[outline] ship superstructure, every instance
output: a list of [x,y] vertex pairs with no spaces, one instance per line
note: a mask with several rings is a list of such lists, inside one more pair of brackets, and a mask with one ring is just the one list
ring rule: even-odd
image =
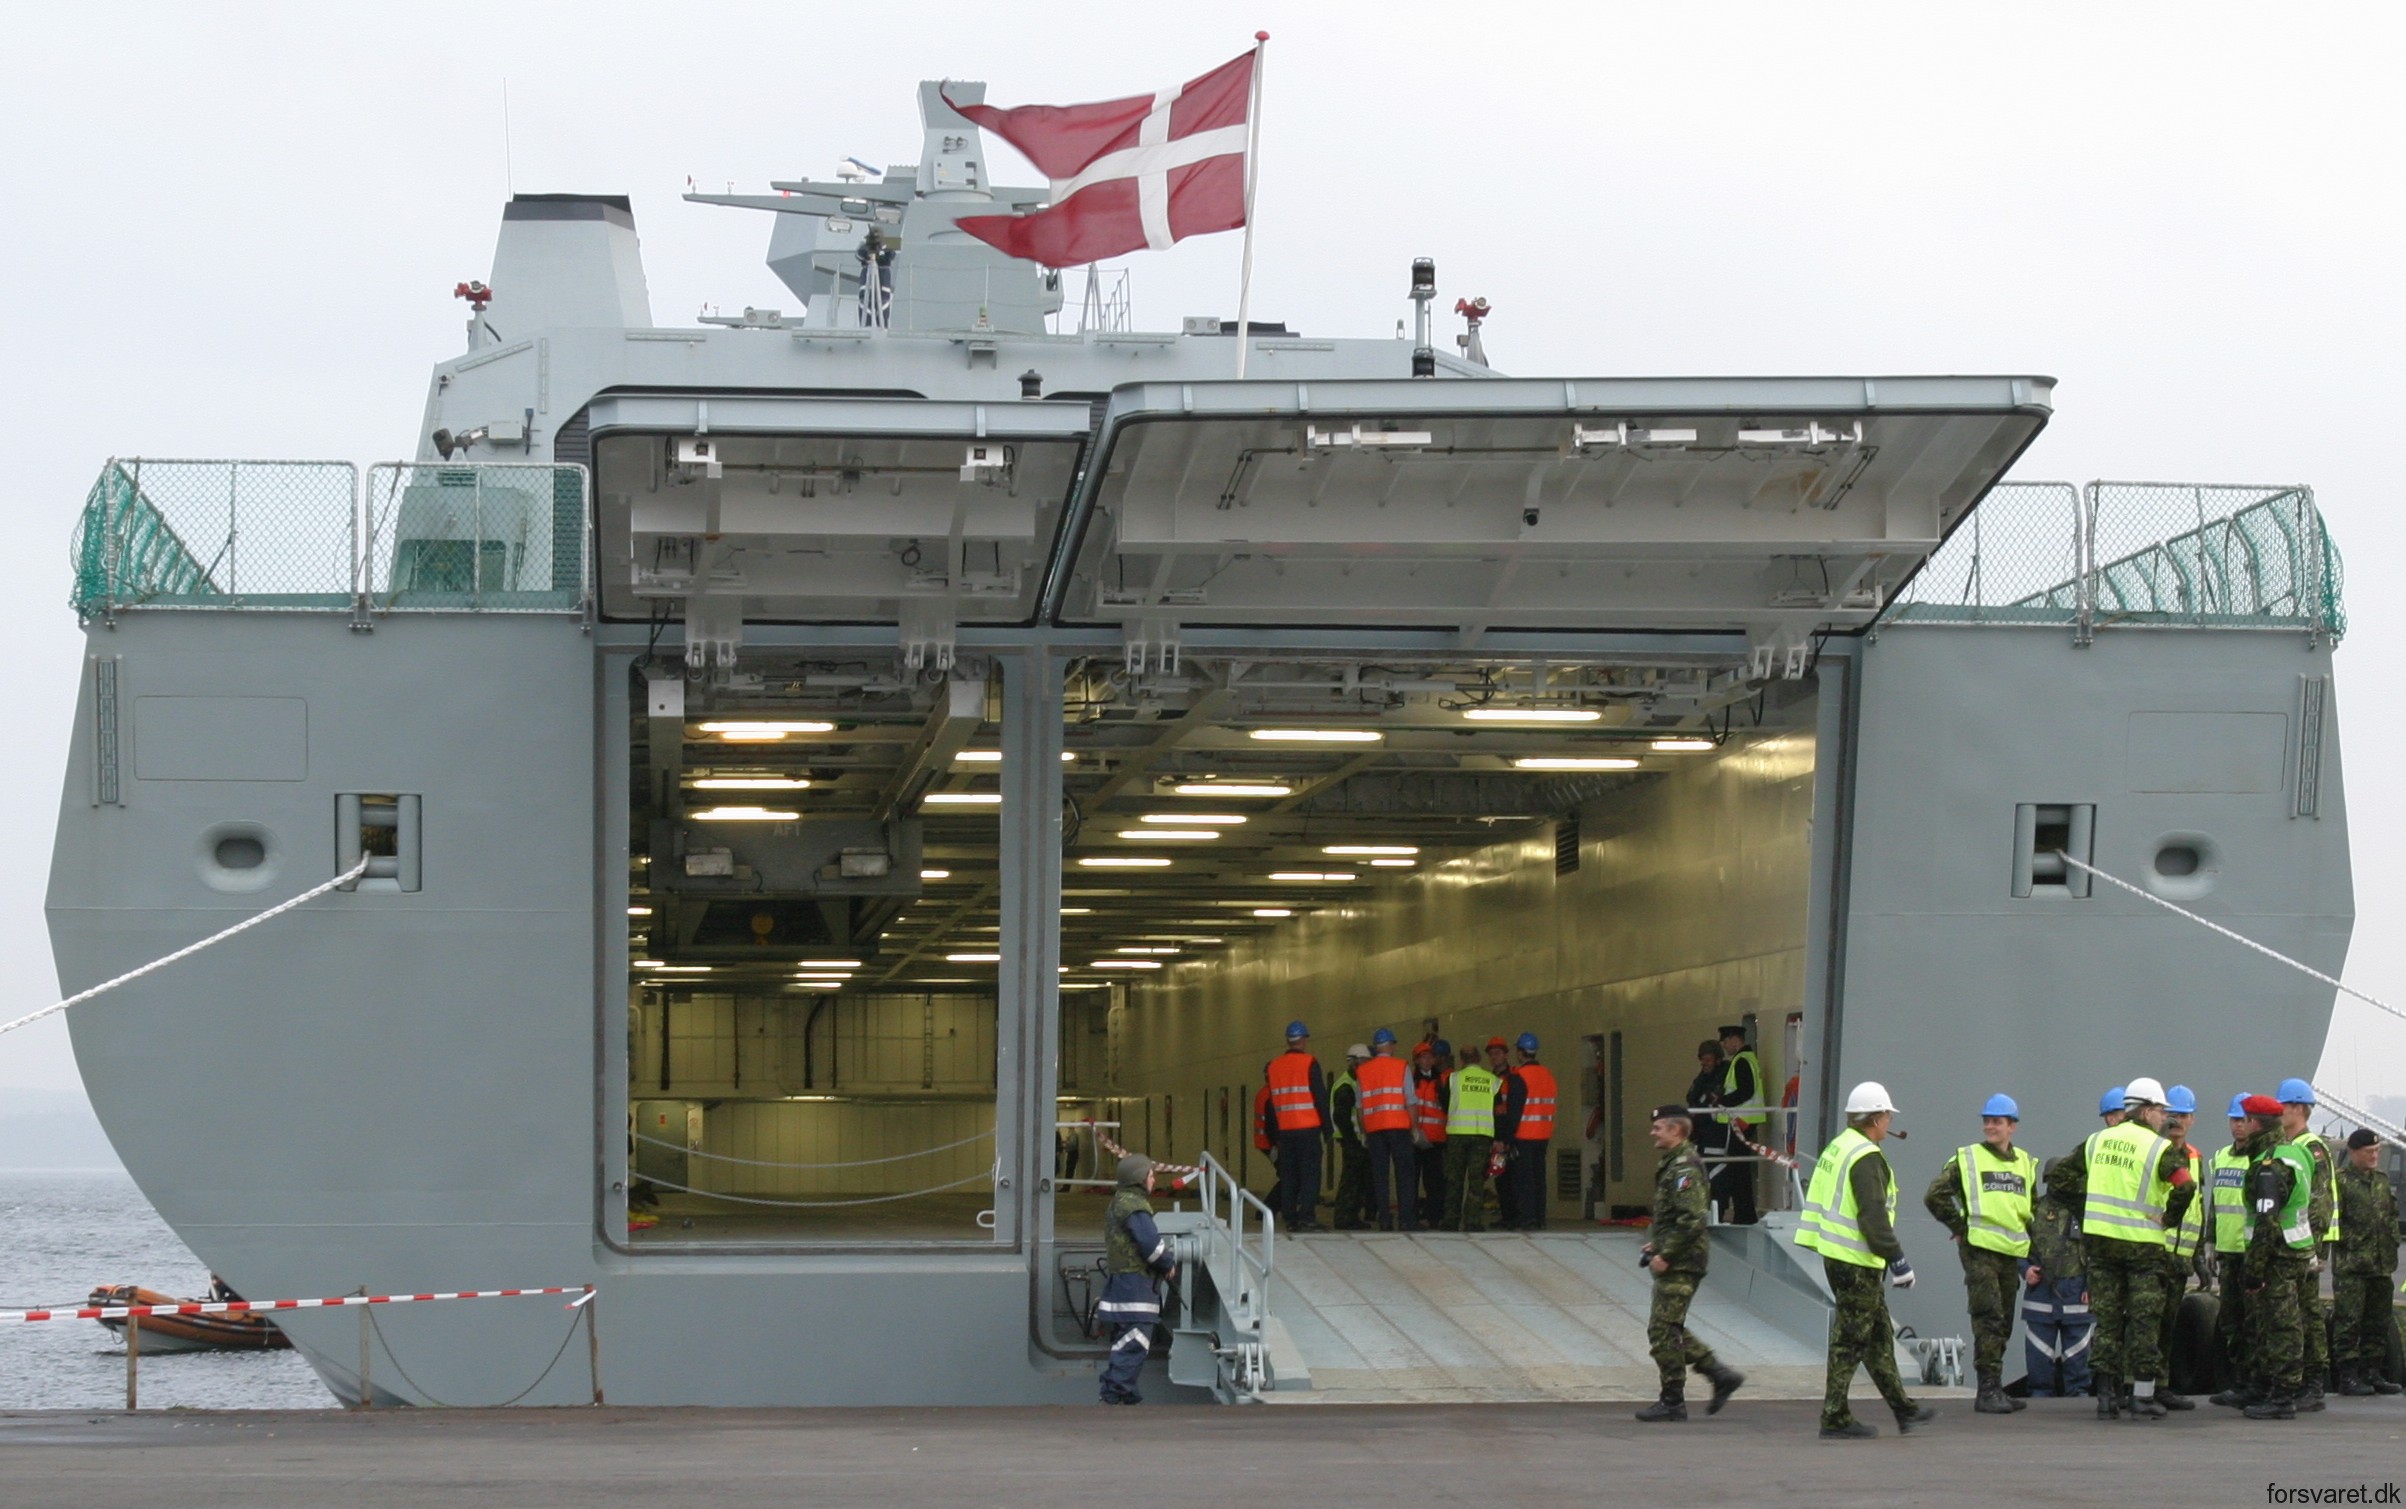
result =
[[[612,1400],[671,1403],[996,1402],[1087,1397],[1099,1347],[1085,1321],[1107,1139],[1210,1171],[1171,1221],[1194,1256],[1171,1372],[1204,1398],[1379,1385],[1336,1312],[1426,1303],[1370,1243],[1411,1241],[1428,1263],[1615,1305],[1594,1222],[1646,1201],[1645,1109],[1687,1085],[1697,1039],[1741,1021],[1761,1048],[1779,1143],[1817,1148],[1852,1080],[1883,1079],[1916,1121],[1973,1136],[1979,1099],[2009,1086],[2041,1146],[2089,1131],[2098,1090],[2143,1072],[2215,1093],[2319,1056],[2330,997],[2062,864],[2069,852],[2336,974],[2352,915],[2329,651],[2340,630],[2336,558],[2306,489],[2003,482],[2052,405],[2044,377],[1512,378],[1420,339],[1353,339],[1202,317],[1148,333],[951,227],[1044,196],[995,185],[980,132],[926,84],[916,163],[696,200],[772,214],[769,261],[799,307],[656,326],[627,199],[517,195],[470,305],[467,350],[436,365],[410,460],[382,465],[114,460],[93,490],[74,549],[88,652],[49,897],[61,983],[80,990],[368,858],[356,887],[74,1013],[74,1043],[97,1109],[143,1190],[211,1268],[249,1295],[598,1283]],[[1332,1070],[1352,1039],[1540,1035],[1567,1091],[1547,1170],[1554,1236],[1481,1240],[1265,1236],[1250,1121],[1262,1064],[1300,1016]],[[426,1311],[391,1325],[369,1374],[380,1401],[493,1402],[534,1376],[559,1339],[554,1318]],[[1818,1335],[1821,1297],[1781,1241],[1785,1178],[1762,1169],[1765,1226],[1722,1230],[1717,1319],[1781,1358]],[[1645,1377],[1641,1318],[1631,1334],[1484,1342],[1514,1367]],[[359,1340],[344,1319],[295,1317],[287,1327],[338,1396],[360,1394]],[[248,1094],[183,1073],[192,1042],[241,1043]],[[1935,1263],[1901,1318],[1953,1330],[1960,1302]],[[1908,1185],[1950,1150],[1943,1129],[1902,1157]],[[563,1373],[527,1401],[583,1398]]]

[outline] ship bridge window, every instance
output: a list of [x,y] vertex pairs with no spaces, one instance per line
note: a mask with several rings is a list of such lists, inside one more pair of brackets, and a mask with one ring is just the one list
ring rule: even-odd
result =
[[686,683],[678,666],[633,689],[627,1019],[628,1117],[625,1175],[629,1243],[638,1250],[993,1241],[1000,900],[1001,763],[1000,679],[985,667],[960,664],[948,675],[899,672],[890,647],[881,658],[811,660],[750,650],[723,683]]
[[[1256,1100],[1290,1021],[1303,1021],[1327,1082],[1345,1073],[1348,1048],[1390,1030],[1405,1055],[1423,1038],[1448,1040],[1459,1063],[1532,1033],[1558,1085],[1548,1158],[1526,1161],[1554,1223],[1646,1207],[1652,1164],[1642,1151],[1650,1106],[1688,1095],[1699,1079],[1698,1049],[1722,1024],[1782,1020],[1804,1004],[1817,680],[1751,681],[1741,651],[1722,664],[1616,659],[1544,662],[1467,656],[1301,659],[1203,654],[1190,643],[1175,669],[1132,672],[1116,657],[1073,665],[1065,685],[1066,793],[1058,1082],[1065,1122],[1092,1118],[1122,1145],[1182,1164],[1207,1151],[1267,1198],[1279,1174],[1253,1137]],[[1068,1182],[1054,1207],[1063,1240],[1093,1231],[1103,1190]],[[1102,1138],[1073,1129],[1060,1151],[1056,1173],[1110,1177]],[[1796,1055],[1776,1042],[1756,1044],[1763,1100],[1777,1107]],[[1740,1215],[1739,1185],[1760,1179],[1757,1208],[1774,1207],[1781,1187],[1757,1163],[1723,1176],[1726,1215]],[[1351,1224],[1340,1157],[1323,1168],[1319,1221]],[[1478,1217],[1491,1230],[1516,1219],[1501,1206]]]

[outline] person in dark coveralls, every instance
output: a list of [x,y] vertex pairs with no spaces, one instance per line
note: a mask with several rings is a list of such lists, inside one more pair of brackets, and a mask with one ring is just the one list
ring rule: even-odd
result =
[[[1719,1104],[1734,1110],[1759,1109],[1766,1105],[1760,1056],[1747,1044],[1744,1024],[1729,1024],[1718,1027],[1724,1065]],[[1727,1224],[1750,1225],[1758,1221],[1756,1195],[1757,1164],[1752,1161],[1725,1161],[1716,1171],[1716,1182],[1722,1192],[1724,1217]],[[1750,1117],[1733,1113],[1728,1118],[1727,1152],[1738,1160],[1750,1160],[1754,1156],[1744,1143],[1765,1137],[1765,1118],[1759,1115]]]
[[2398,1259],[2398,1217],[2394,1190],[2379,1169],[2379,1139],[2369,1128],[2351,1132],[2340,1178],[2340,1240],[2335,1252],[2333,1365],[2339,1392],[2348,1396],[2395,1395],[2402,1389],[2383,1375],[2389,1334],[2396,1324],[2391,1297]]
[[2019,1119],[2017,1102],[2000,1092],[1988,1098],[1981,1111],[1983,1141],[1959,1149],[1940,1170],[1924,1194],[1925,1209],[1951,1233],[1959,1248],[1969,1306],[1977,1384],[1976,1413],[2008,1414],[2026,1406],[2002,1392],[2002,1365],[2018,1302],[2025,1288],[2035,1286],[2030,1255],[2033,1198],[2039,1179],[2036,1159],[2012,1143]]
[[1298,1019],[1287,1026],[1285,1052],[1265,1066],[1266,1087],[1269,1091],[1268,1124],[1275,1142],[1279,1187],[1284,1199],[1283,1214],[1291,1231],[1314,1232],[1323,1229],[1317,1218],[1326,1144],[1332,1136],[1328,1083],[1319,1064],[1310,1051],[1308,1026]]
[[1169,1241],[1157,1230],[1149,1200],[1154,1166],[1150,1158],[1131,1154],[1118,1160],[1116,1193],[1105,1211],[1105,1287],[1097,1308],[1097,1318],[1112,1326],[1112,1342],[1100,1384],[1100,1402],[1106,1405],[1134,1405],[1142,1402],[1137,1386],[1162,1310],[1156,1279],[1173,1280],[1177,1272]]
[[1360,1108],[1361,1091],[1357,1075],[1372,1057],[1369,1045],[1357,1043],[1347,1049],[1347,1065],[1329,1092],[1339,1170],[1332,1225],[1339,1231],[1370,1229],[1375,1220],[1371,1207],[1371,1178]]
[[2241,1380],[2245,1346],[2245,1262],[2250,1216],[2245,1189],[2249,1160],[2247,1149],[2254,1127],[2244,1108],[2252,1092],[2235,1093],[2227,1110],[2230,1144],[2214,1153],[2207,1166],[2207,1184],[2198,1199],[2208,1204],[2209,1249],[2202,1255],[2209,1263],[2219,1298],[2214,1336],[2218,1373],[2231,1382],[2209,1401],[2219,1406],[2238,1407],[2247,1402]]
[[2141,1076],[2125,1086],[2125,1119],[2087,1138],[2078,1149],[2056,1162],[2048,1187],[2061,1199],[2080,1201],[2096,1331],[2092,1357],[2098,1419],[2116,1419],[2125,1409],[2135,1418],[2162,1419],[2169,1410],[2154,1394],[2163,1369],[2159,1338],[2164,1289],[2161,1279],[2167,1227],[2179,1224],[2198,1185],[2183,1147],[2163,1135],[2166,1093],[2158,1080]]
[[2031,1397],[2078,1397],[2090,1392],[2090,1353],[2094,1332],[2083,1247],[2079,1203],[2059,1200],[2052,1193],[2042,1193],[2034,1203],[2031,1226],[2032,1247],[2028,1289],[2022,1298],[2028,1391]]
[[[1724,1073],[1720,1046],[1718,1040],[1708,1039],[1699,1043],[1697,1049],[1698,1072],[1686,1091],[1686,1104],[1693,1114],[1698,1109],[1718,1106]],[[1726,1118],[1709,1114],[1692,1125],[1690,1142],[1701,1158],[1719,1156],[1727,1147]]]
[[1692,1121],[1685,1105],[1672,1104],[1655,1108],[1649,1137],[1660,1154],[1653,1196],[1651,1238],[1641,1251],[1654,1281],[1647,1335],[1660,1378],[1660,1397],[1634,1417],[1648,1423],[1685,1421],[1685,1374],[1691,1368],[1713,1384],[1707,1414],[1716,1414],[1744,1381],[1743,1375],[1725,1366],[1685,1325],[1687,1312],[1708,1267],[1709,1179],[1690,1139]]
[[2243,1386],[2248,1397],[2242,1412],[2252,1420],[2291,1420],[2298,1413],[2305,1387],[2305,1328],[2319,1282],[2315,1271],[2320,1228],[2311,1216],[2319,1172],[2309,1153],[2283,1134],[2281,1101],[2254,1095],[2243,1104],[2255,1128],[2248,1145],[2250,1158],[2246,1188],[2250,1219],[2246,1266],[2248,1344]]
[[1829,1325],[1825,1394],[1819,1429],[1821,1439],[1864,1439],[1877,1436],[1876,1426],[1854,1419],[1847,1395],[1857,1367],[1867,1371],[1893,1414],[1901,1435],[1937,1418],[1937,1411],[1907,1396],[1895,1362],[1893,1327],[1880,1286],[1883,1267],[1895,1288],[1910,1288],[1916,1277],[1894,1232],[1896,1189],[1893,1171],[1879,1146],[1890,1134],[1896,1107],[1882,1084],[1866,1081],[1852,1088],[1845,1105],[1846,1128],[1820,1153],[1800,1216],[1796,1243],[1820,1253],[1836,1309]]

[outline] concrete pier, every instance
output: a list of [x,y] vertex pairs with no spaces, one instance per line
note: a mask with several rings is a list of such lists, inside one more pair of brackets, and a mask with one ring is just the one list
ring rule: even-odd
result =
[[1876,1506],[1974,1502],[2033,1506],[2136,1502],[2261,1505],[2268,1489],[2365,1487],[2364,1504],[2406,1477],[2406,1401],[2347,1399],[2295,1422],[2258,1423],[2209,1407],[2159,1423],[2096,1421],[2087,1401],[2040,1401],[2018,1417],[1974,1417],[1967,1402],[1943,1401],[1941,1421],[1900,1439],[1875,1403],[1877,1442],[1818,1442],[1813,1404],[1741,1399],[1718,1417],[1675,1426],[1638,1425],[1625,1404],[1118,1410],[1045,1408],[763,1411],[684,1409],[187,1413],[34,1412],[0,1415],[6,1503],[74,1509],[102,1506],[369,1506],[478,1501],[526,1508],[707,1502],[715,1509],[754,1505],[1208,1505],[1393,1502],[1398,1491],[1427,1502],[1704,1504]]

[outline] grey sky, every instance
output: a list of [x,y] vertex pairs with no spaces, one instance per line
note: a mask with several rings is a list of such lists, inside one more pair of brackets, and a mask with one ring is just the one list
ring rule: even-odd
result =
[[[2406,633],[2406,596],[2385,574],[2406,538],[2388,461],[2406,402],[2398,279],[2402,95],[2393,75],[2406,13],[2375,7],[1713,5],[1052,5],[42,6],[14,16],[0,74],[0,274],[12,296],[5,406],[19,584],[4,611],[17,654],[0,818],[20,857],[0,872],[0,951],[16,963],[0,1017],[53,998],[41,902],[80,647],[67,598],[66,540],[88,485],[108,455],[388,458],[410,452],[428,364],[462,344],[455,281],[486,276],[506,181],[501,86],[508,79],[516,188],[631,193],[658,320],[794,301],[763,268],[759,217],[680,203],[687,174],[714,190],[916,155],[912,86],[920,77],[986,78],[995,103],[1066,102],[1130,93],[1203,72],[1270,29],[1255,316],[1347,335],[1392,331],[1413,255],[1437,257],[1443,298],[1489,296],[1491,358],[1515,374],[2039,371],[2059,376],[2057,417],[2017,476],[2311,482],[2348,558],[2351,627],[2338,678],[2359,913],[2350,983],[2406,999],[2406,931],[2396,927],[2406,797],[2387,776]],[[1234,310],[1237,238],[1223,235],[1130,260],[1139,324]],[[2340,1092],[2406,1090],[2406,1026],[2342,1001],[2324,1071]],[[0,1042],[0,1085],[73,1085],[64,1031],[54,1022]],[[2099,1003],[2158,1014],[2174,1041],[2180,1002]]]

